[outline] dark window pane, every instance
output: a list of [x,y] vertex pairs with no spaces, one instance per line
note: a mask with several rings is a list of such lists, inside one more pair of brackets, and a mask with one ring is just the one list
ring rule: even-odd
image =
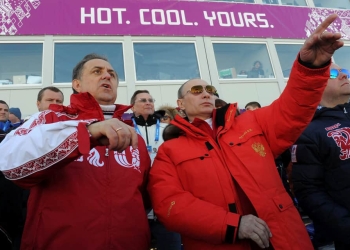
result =
[[276,47],[277,52],[282,69],[284,77],[287,78],[289,77],[292,66],[294,61],[295,61],[296,57],[302,46],[301,44],[277,44]]
[[125,81],[124,65],[123,58],[123,51],[121,43],[56,43],[55,46],[54,69],[54,83],[64,83],[72,81],[72,71],[76,64],[88,54],[92,53],[96,53],[103,56],[107,57],[107,58],[116,72],[117,72],[119,77],[119,81]]
[[43,43],[16,43],[14,44],[0,44],[0,85],[13,84],[38,84],[42,83],[42,63]]
[[135,59],[136,77],[138,81],[153,80],[185,80],[200,77],[195,47],[194,43],[134,43],[134,55]]

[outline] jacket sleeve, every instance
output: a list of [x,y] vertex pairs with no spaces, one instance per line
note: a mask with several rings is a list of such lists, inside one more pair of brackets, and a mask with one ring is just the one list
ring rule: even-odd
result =
[[89,134],[86,126],[95,120],[77,120],[59,121],[59,114],[52,111],[44,111],[34,115],[25,123],[20,127],[12,131],[8,134],[0,145],[0,150],[2,157],[0,157],[0,169],[7,179],[14,181],[16,184],[24,188],[29,188],[39,183],[48,176],[51,172],[73,160],[80,155],[89,152],[90,148],[90,143]]
[[195,197],[189,192],[184,190],[178,177],[176,169],[164,150],[164,143],[160,147],[150,172],[148,189],[150,194],[153,207],[158,219],[170,230],[191,238],[207,242],[213,244],[232,243],[236,239],[241,215],[234,213],[230,213],[221,207]]
[[310,69],[304,66],[297,60],[294,63],[294,64],[286,87],[279,98],[270,105],[254,111],[255,116],[258,123],[261,127],[275,158],[279,155],[294,143],[311,120],[320,101],[329,77],[329,71],[330,63],[325,67],[317,69]]
[[350,213],[346,208],[333,201],[332,197],[327,192],[325,188],[324,174],[325,170],[323,164],[322,156],[319,150],[319,144],[314,142],[312,139],[303,134],[298,140],[294,146],[292,151],[296,150],[292,157],[293,164],[292,171],[293,189],[299,204],[304,211],[309,215],[311,219],[320,222],[321,225],[325,226],[326,232],[333,236],[335,240],[346,241],[346,244],[350,244],[349,232],[350,230]]

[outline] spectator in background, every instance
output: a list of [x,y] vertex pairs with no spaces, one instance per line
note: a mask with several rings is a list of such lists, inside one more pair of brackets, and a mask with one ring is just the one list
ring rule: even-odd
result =
[[293,189],[300,206],[307,215],[313,220],[315,231],[314,243],[315,247],[319,247],[330,242],[327,239],[331,238],[330,243],[334,240],[335,250],[350,250],[350,152],[349,148],[350,142],[350,119],[349,121],[350,107],[349,101],[350,95],[350,74],[348,70],[342,69],[337,64],[331,64],[330,77],[318,108],[311,122],[292,148],[292,173]]
[[[160,122],[161,117],[164,117],[166,112],[162,110],[155,112],[154,105],[155,100],[153,99],[148,90],[136,90],[131,98],[130,103],[132,107],[133,114],[132,119],[136,131],[146,142],[149,154],[153,162],[154,158],[155,158],[159,147],[163,142],[163,131],[166,126],[166,124]],[[160,222],[152,210],[148,215],[148,219],[151,233],[155,240],[155,245],[158,250],[181,250],[181,239],[179,234],[167,230]]]
[[37,107],[39,111],[41,111],[48,110],[51,103],[52,104],[56,104],[63,105],[64,100],[64,96],[61,90],[53,86],[49,86],[40,90],[37,97]]
[[155,112],[164,111],[165,113],[163,117],[162,116],[160,121],[163,123],[167,123],[168,124],[174,119],[177,114],[179,114],[178,110],[176,108],[169,105],[164,105],[160,107],[159,107],[158,111]]
[[[9,180],[5,179],[4,175],[0,171],[0,250],[19,250],[20,241],[24,223],[24,218],[22,212],[22,196],[23,194],[21,189]],[[9,119],[9,108],[6,102],[0,99],[0,143],[5,137],[13,128]],[[5,152],[1,151],[1,157],[4,157]]]
[[260,78],[264,77],[264,72],[262,64],[260,61],[255,61],[253,65],[253,67],[248,73],[248,78]]
[[16,128],[20,126],[23,122],[21,119],[21,112],[19,108],[16,108],[14,107],[9,109],[9,120],[11,121],[13,128]]
[[[49,86],[42,89],[38,92],[37,100],[36,104],[39,112],[46,110],[48,110],[50,105],[53,104],[63,105],[64,97],[63,92],[59,89],[53,86]],[[27,116],[23,119],[23,123],[30,119],[31,115]]]
[[5,101],[1,100],[0,101],[0,142],[5,138],[6,134],[10,132],[13,128],[10,120],[9,119],[9,109],[8,105]]
[[245,109],[246,111],[249,110],[255,110],[259,108],[261,108],[261,107],[260,103],[259,103],[255,101],[251,102],[250,102],[245,105]]

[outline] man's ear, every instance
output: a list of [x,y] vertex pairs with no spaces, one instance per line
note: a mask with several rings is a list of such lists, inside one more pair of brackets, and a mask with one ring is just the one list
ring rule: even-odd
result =
[[177,106],[182,110],[184,110],[185,109],[183,103],[183,99],[178,99],[177,102]]
[[38,110],[39,108],[40,101],[37,101],[37,105],[36,103]]
[[76,79],[75,78],[72,82],[72,87],[75,91],[80,92],[81,84],[80,80]]

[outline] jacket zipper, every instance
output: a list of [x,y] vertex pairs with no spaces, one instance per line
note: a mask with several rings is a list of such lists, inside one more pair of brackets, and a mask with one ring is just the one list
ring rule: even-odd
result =
[[107,183],[107,187],[106,191],[107,197],[107,206],[108,212],[106,213],[110,215],[106,217],[108,221],[107,224],[107,249],[112,249],[112,234],[111,230],[112,226],[111,225],[111,220],[108,218],[112,218],[112,209],[111,198],[111,194],[109,190],[111,189],[110,187],[111,183],[110,178],[110,170],[111,172],[109,161],[109,151],[108,146],[106,146],[105,153],[106,159],[107,157],[106,161],[107,177],[106,175]]
[[147,146],[149,146],[148,132],[147,127],[148,125],[149,124],[145,123],[145,127],[146,137]]

